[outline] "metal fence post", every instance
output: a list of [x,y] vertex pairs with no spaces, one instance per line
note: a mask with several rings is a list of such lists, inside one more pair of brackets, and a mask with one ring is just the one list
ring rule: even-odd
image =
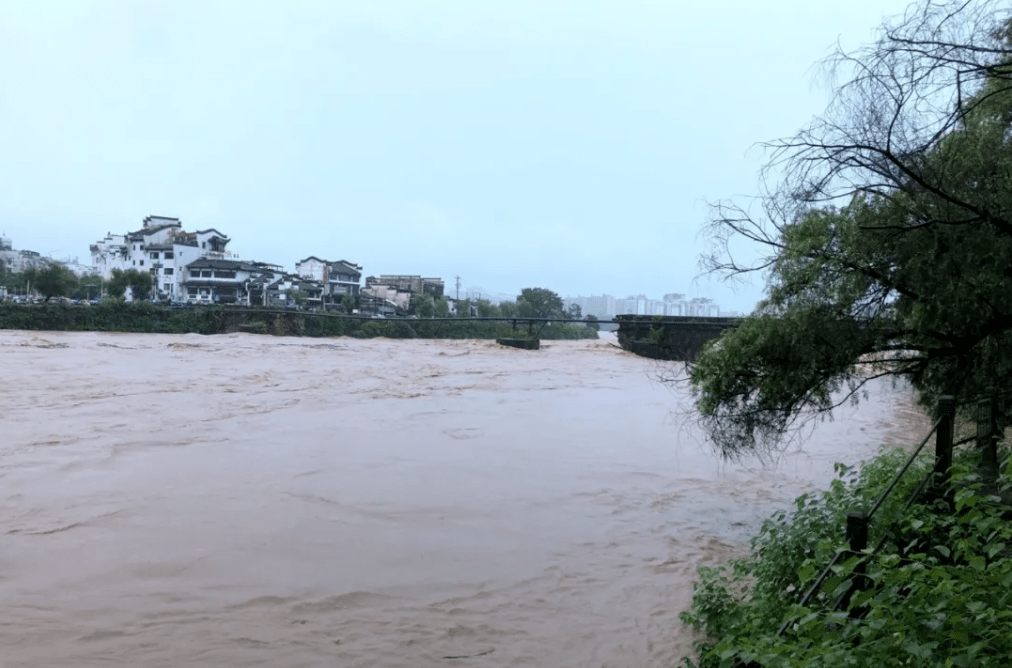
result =
[[[866,512],[852,512],[847,515],[845,538],[851,552],[860,553],[868,547],[869,524],[870,518]],[[867,565],[863,557],[852,572],[853,584],[836,602],[834,606],[835,609],[845,608],[849,603],[853,594],[868,588],[869,584],[866,574]]]
[[945,498],[951,507],[953,500],[953,492],[950,485],[954,428],[955,400],[953,396],[945,395],[938,398],[938,411],[941,421],[936,432],[936,442],[934,476],[935,495]]
[[997,400],[995,396],[979,401],[977,407],[977,427],[976,440],[977,446],[981,453],[983,465],[990,467],[997,466]]

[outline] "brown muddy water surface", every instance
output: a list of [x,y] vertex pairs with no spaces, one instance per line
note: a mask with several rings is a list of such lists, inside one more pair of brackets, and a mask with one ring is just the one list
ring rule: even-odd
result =
[[676,617],[689,604],[696,567],[741,553],[761,518],[832,476],[832,462],[867,458],[883,442],[910,444],[927,432],[906,391],[875,384],[871,399],[818,426],[802,452],[784,456],[776,470],[720,464],[678,415],[692,405],[684,391],[654,382],[660,366],[616,349],[610,340],[545,343],[541,351],[512,350],[487,341],[414,341],[274,338],[243,334],[215,336],[0,331],[0,667],[176,666],[671,666],[690,649],[691,637]]

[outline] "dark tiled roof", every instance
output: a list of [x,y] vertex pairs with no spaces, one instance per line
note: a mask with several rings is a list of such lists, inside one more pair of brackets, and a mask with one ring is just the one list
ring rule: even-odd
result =
[[157,225],[144,228],[137,231],[128,233],[126,236],[130,238],[141,238],[145,236],[148,236],[164,229],[179,227],[180,223],[169,224]]
[[211,280],[204,278],[187,279],[182,284],[187,287],[223,287],[230,288],[241,287],[244,283],[238,280],[225,280],[221,279],[217,280]]
[[243,270],[254,271],[258,268],[244,261],[218,259],[204,258],[200,258],[187,264],[187,267],[191,269],[220,269]]
[[146,223],[157,220],[162,221],[167,221],[172,224],[179,225],[181,224],[180,219],[175,217],[171,217],[154,215],[150,215],[145,218],[143,222]]
[[213,228],[209,228],[205,230],[197,230],[195,234],[204,234],[208,233],[213,232],[223,239],[229,239],[229,237],[220,232]]

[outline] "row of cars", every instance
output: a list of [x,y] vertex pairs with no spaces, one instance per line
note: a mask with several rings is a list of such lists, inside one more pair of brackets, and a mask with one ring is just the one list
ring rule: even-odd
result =
[[[11,295],[0,299],[0,302],[14,303],[26,305],[40,305],[46,303],[45,299],[38,297],[32,297],[17,295]],[[54,297],[49,300],[49,303],[63,303],[71,305],[90,305],[99,303],[99,299],[74,299],[63,297]]]

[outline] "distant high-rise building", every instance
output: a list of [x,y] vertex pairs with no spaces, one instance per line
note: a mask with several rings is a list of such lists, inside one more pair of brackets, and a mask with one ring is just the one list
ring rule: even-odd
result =
[[683,293],[668,293],[661,299],[651,299],[642,294],[629,296],[624,299],[617,299],[610,295],[583,297],[570,297],[563,300],[566,308],[574,304],[580,306],[583,315],[593,315],[601,319],[611,319],[618,315],[677,316],[704,317],[718,317],[721,313],[718,305],[708,298],[695,298],[687,301]]

